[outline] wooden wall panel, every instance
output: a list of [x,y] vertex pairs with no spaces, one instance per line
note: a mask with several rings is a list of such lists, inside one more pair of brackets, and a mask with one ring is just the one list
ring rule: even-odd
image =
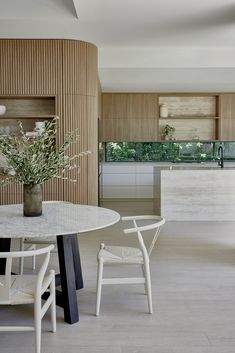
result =
[[54,40],[0,40],[0,94],[8,95],[54,95],[58,92],[61,85],[61,45],[60,41]]
[[[87,137],[88,133],[87,128],[87,111],[86,96],[74,95],[63,95],[62,100],[63,100],[61,117],[62,123],[62,129],[64,133],[77,129],[79,136],[79,140],[70,147],[69,153],[74,155],[79,153],[79,151],[83,151],[87,150],[88,144]],[[73,202],[77,202],[76,200],[83,204],[87,204],[88,198],[88,177],[87,158],[90,158],[86,156],[85,157],[79,158],[78,162],[80,167],[80,171],[72,171],[69,175],[71,179],[77,180],[79,182],[75,183],[68,181],[64,181],[64,199]]]
[[[77,203],[97,203],[97,190],[96,186],[98,175],[97,164],[98,152],[97,137],[98,133],[97,122],[98,115],[97,108],[97,49],[93,44],[72,40],[0,40],[0,96],[16,96],[25,97],[50,95],[55,97],[56,102],[55,109],[55,114],[59,116],[57,141],[61,143],[65,132],[78,128],[80,135],[80,142],[71,147],[70,153],[76,153],[81,150],[92,149],[93,154],[88,163],[90,156],[80,159],[80,174],[74,176],[79,179],[77,184],[55,179],[44,184],[44,199],[62,199]],[[14,203],[22,201],[22,193],[18,186],[10,186],[0,191],[0,203]]]
[[98,120],[98,141],[101,142],[103,141],[102,136],[103,133],[102,128],[102,96],[102,90],[99,78],[98,79],[98,89],[97,87],[98,94],[97,98]]
[[14,183],[4,187],[1,187],[0,192],[0,204],[13,204],[22,203],[23,198],[22,191],[23,190],[22,186]]
[[143,119],[104,119],[102,122],[102,142],[135,141],[139,142],[148,141],[157,141],[158,137],[158,119],[146,119],[143,123]]
[[158,117],[158,96],[155,94],[125,94],[115,93],[111,94],[107,93],[104,93],[102,106],[103,106],[103,119],[125,119],[154,119]]
[[219,113],[221,118],[220,121],[220,134],[219,138],[222,140],[226,140],[235,141],[235,94],[221,94],[219,100]]
[[93,45],[89,44],[88,43],[86,47],[87,53],[87,71],[86,69],[87,75],[87,89],[86,94],[89,96],[93,96],[93,97],[97,96],[98,75],[98,63],[97,48]]
[[126,93],[123,94],[117,93],[110,94],[105,92],[102,96],[102,141],[155,141],[158,137],[158,119],[159,115],[158,100],[158,95],[149,93],[134,94]]
[[91,153],[92,154],[87,157],[88,169],[88,204],[95,205],[98,203],[98,152],[97,148],[98,144],[98,137],[97,133],[98,125],[98,119],[96,118],[98,109],[97,106],[97,97],[87,97],[87,101],[88,132],[87,141],[88,142],[87,146]]
[[127,94],[109,94],[103,93],[102,96],[102,119],[110,119],[127,118],[128,112],[128,103]]
[[[54,178],[54,179],[47,181],[43,186],[43,200],[64,200],[64,193],[63,180]],[[62,143],[64,135],[63,130],[62,117],[60,113],[61,113],[62,109],[62,100],[57,98],[55,102],[55,109],[56,113],[59,117],[59,118],[56,122],[56,131],[57,129],[56,139],[57,143]]]
[[36,79],[37,85],[35,94],[40,95],[55,95],[62,91],[62,72],[61,68],[62,64],[62,45],[61,41],[57,40],[39,40],[41,41],[34,40],[34,52],[32,60],[34,66],[36,71]]
[[63,60],[63,65],[62,69],[63,71],[62,75],[63,89],[63,94],[81,94],[86,95],[87,87],[87,47],[86,43],[74,40],[63,40],[63,52],[62,56]]

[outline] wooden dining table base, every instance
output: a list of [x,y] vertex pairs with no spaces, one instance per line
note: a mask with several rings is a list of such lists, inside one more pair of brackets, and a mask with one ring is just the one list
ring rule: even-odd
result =
[[[11,243],[11,239],[9,238],[0,238],[0,252],[9,252],[10,250]],[[0,259],[0,275],[4,275],[5,273],[5,271],[6,259]]]
[[[62,292],[56,291],[58,300],[57,301],[57,305],[64,307],[64,316],[65,322],[72,324],[79,321],[79,315],[77,299],[76,290],[83,289],[83,281],[81,265],[79,247],[77,238],[77,234],[70,234],[72,235],[58,236],[57,235],[58,256],[59,259],[60,275],[59,274],[60,281],[56,280],[57,284],[61,285]],[[58,299],[60,298],[63,300]]]

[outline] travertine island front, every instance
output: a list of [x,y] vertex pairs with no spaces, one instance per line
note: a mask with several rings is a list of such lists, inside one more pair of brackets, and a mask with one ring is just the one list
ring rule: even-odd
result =
[[179,165],[174,165],[162,167],[154,167],[154,210],[156,214],[160,214],[169,221],[235,221],[235,167],[231,166],[223,168],[219,168],[215,163],[211,166]]

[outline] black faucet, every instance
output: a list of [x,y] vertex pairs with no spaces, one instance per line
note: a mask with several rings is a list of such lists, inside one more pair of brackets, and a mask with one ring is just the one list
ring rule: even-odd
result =
[[222,169],[224,166],[224,148],[221,146],[219,146],[218,150],[218,154],[219,158],[220,158],[218,162],[218,167],[219,165]]

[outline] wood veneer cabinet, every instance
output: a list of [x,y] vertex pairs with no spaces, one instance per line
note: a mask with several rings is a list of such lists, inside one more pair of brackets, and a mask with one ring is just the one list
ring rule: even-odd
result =
[[102,141],[153,141],[157,139],[158,135],[158,99],[156,94],[146,93],[103,93],[102,96]]
[[[197,135],[200,140],[209,141],[220,139],[223,140],[235,140],[235,94],[231,93],[156,93],[102,93],[102,118],[101,139],[103,142],[114,141],[162,141],[162,130],[166,124],[173,125],[176,129],[175,136],[177,140],[193,140]],[[162,103],[168,105],[169,114],[168,118],[159,118],[159,108]]]
[[231,141],[235,141],[235,93],[230,93],[232,94],[221,94],[219,98],[219,113],[221,118],[220,121],[220,139],[223,140]]
[[[76,176],[78,183],[70,183],[66,181],[54,180],[47,183],[44,189],[44,198],[65,200],[77,203],[92,204],[97,204],[98,194],[98,155],[97,151],[98,145],[97,116],[97,48],[89,43],[73,40],[0,40],[0,94],[1,100],[8,99],[17,102],[17,99],[24,99],[24,111],[20,117],[25,115],[35,117],[35,105],[32,110],[30,106],[34,98],[45,99],[48,95],[54,102],[54,114],[60,116],[57,140],[60,144],[66,131],[78,129],[80,136],[80,141],[71,148],[71,153],[75,153],[79,150],[91,150],[92,154],[80,160],[80,174]],[[6,188],[0,188],[0,204],[22,202],[22,195],[20,186],[13,185]],[[17,108],[17,103],[11,107],[14,111],[14,117],[23,111]],[[9,105],[6,101],[7,111]],[[38,115],[42,118],[43,113]]]

